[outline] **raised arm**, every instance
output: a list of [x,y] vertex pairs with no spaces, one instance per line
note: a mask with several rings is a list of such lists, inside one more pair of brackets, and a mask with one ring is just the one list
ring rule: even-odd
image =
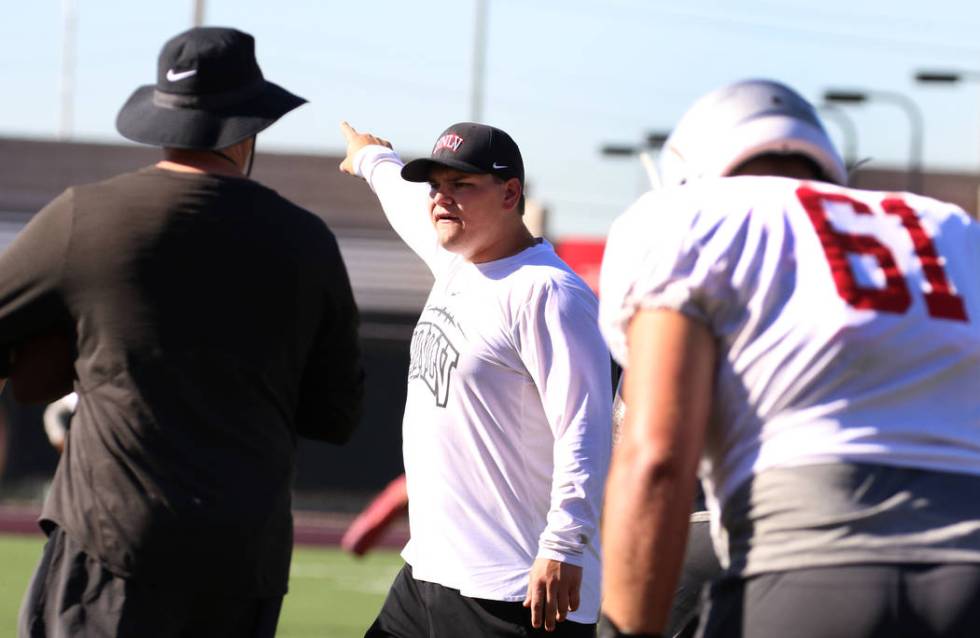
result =
[[409,247],[435,272],[438,262],[449,254],[439,247],[435,231],[430,220],[428,198],[429,188],[427,184],[410,182],[402,179],[400,171],[404,164],[389,142],[369,133],[360,133],[346,122],[342,122],[340,127],[347,144],[346,156],[338,168],[346,174],[363,177],[378,197],[386,217],[394,230]]

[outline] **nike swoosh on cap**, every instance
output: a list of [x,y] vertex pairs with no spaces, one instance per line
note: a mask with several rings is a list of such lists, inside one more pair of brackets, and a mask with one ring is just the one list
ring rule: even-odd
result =
[[173,69],[169,69],[166,74],[167,80],[171,82],[176,82],[187,78],[196,75],[198,69],[192,69],[184,71],[177,72]]
[[499,165],[495,162],[492,163],[492,168],[496,170],[505,169],[510,167],[506,165]]

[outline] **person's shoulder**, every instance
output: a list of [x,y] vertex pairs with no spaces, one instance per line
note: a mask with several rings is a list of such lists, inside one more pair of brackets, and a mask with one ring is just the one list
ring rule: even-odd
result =
[[114,175],[100,180],[78,184],[74,184],[68,187],[46,205],[45,212],[49,215],[69,214],[79,210],[85,211],[91,202],[98,209],[98,203],[117,199],[114,194],[127,193],[137,188],[133,185],[141,180],[141,174],[148,169],[135,170]]
[[764,227],[784,214],[787,199],[798,182],[781,178],[757,177],[726,177],[706,179],[653,191],[642,196],[613,223],[607,238],[600,275],[600,288],[603,299],[625,299],[639,280],[648,283],[689,272],[700,259],[706,267],[710,262],[734,258],[741,254],[746,230]]
[[333,237],[332,231],[325,220],[319,215],[290,200],[277,191],[261,183],[250,180],[249,188],[253,188],[261,194],[262,206],[272,214],[276,215],[278,222],[295,224],[308,231],[319,235]]
[[121,188],[131,188],[147,179],[147,175],[153,175],[151,167],[146,167],[141,169],[119,173],[96,181],[73,185],[66,192],[70,192],[83,195],[91,192],[96,193],[108,189],[117,190]]
[[939,199],[920,195],[904,194],[896,198],[914,212],[919,219],[919,224],[930,238],[944,245],[945,259],[965,259],[977,261],[977,255],[980,255],[980,222],[956,204]]
[[326,222],[318,215],[312,211],[294,202],[275,190],[258,183],[254,183],[256,187],[263,191],[268,199],[268,203],[280,209],[282,213],[295,216],[298,219],[310,224],[318,224],[326,227]]
[[892,198],[902,201],[919,214],[931,217],[943,222],[949,222],[964,226],[978,226],[977,220],[957,204],[929,196],[910,193],[902,193],[900,194],[885,194],[886,198]]
[[553,246],[548,240],[539,237],[534,245],[526,249],[516,257],[513,270],[514,274],[525,278],[531,281],[547,281],[557,278],[562,278],[566,273],[574,275],[574,273],[558,255]]
[[800,200],[800,194],[804,189],[832,190],[844,188],[830,183],[814,182],[779,176],[762,176],[747,175],[717,178],[713,184],[702,185],[701,207],[717,216],[750,215],[757,217],[764,215],[781,216],[788,209],[795,207]]
[[[217,176],[207,174],[172,171],[152,165],[116,174],[100,180],[73,186],[72,190],[81,198],[89,198],[115,200],[130,197],[149,197],[166,199],[174,194],[207,181],[219,179]],[[220,178],[227,181],[232,178]],[[235,180],[244,182],[248,180]]]
[[323,256],[326,251],[340,256],[340,247],[338,238],[324,219],[320,216],[288,200],[282,199],[285,204],[280,214],[289,211],[289,215],[293,223],[289,232],[297,242],[301,241],[310,248],[314,255]]
[[635,262],[643,254],[660,254],[665,251],[672,252],[679,247],[696,243],[702,238],[711,237],[719,226],[731,223],[743,217],[753,206],[753,201],[748,198],[750,191],[732,179],[718,178],[651,191],[643,195],[613,221],[608,234],[604,262],[617,261]]
[[571,302],[583,301],[590,304],[595,302],[595,295],[586,282],[566,263],[559,257],[550,243],[542,239],[538,245],[530,250],[521,268],[515,270],[516,280],[526,292],[528,298],[537,298],[555,297],[564,298]]
[[650,191],[640,197],[612,223],[610,234],[631,237],[640,242],[648,241],[652,238],[687,232],[696,226],[716,224],[722,220],[751,209],[764,198],[771,198],[775,193],[785,191],[786,184],[779,182],[769,182],[767,177],[761,182],[746,181],[742,178],[710,178],[691,183]]
[[873,190],[822,183],[805,183],[801,188],[812,196],[835,198],[844,202],[852,202],[872,210],[893,214],[901,214],[901,211],[908,211],[920,218],[928,219],[940,225],[951,227],[976,227],[978,221],[957,204],[927,195],[904,191],[893,191]]

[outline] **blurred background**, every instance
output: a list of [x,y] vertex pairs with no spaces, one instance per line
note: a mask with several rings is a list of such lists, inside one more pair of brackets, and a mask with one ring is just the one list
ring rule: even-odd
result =
[[[266,77],[311,101],[259,136],[254,177],[323,217],[337,234],[363,315],[362,337],[369,377],[366,419],[349,447],[341,449],[303,441],[296,486],[300,542],[334,544],[347,521],[375,492],[400,473],[400,424],[410,333],[431,281],[427,271],[389,230],[373,196],[361,181],[340,175],[336,167],[342,155],[341,120],[390,140],[405,158],[427,154],[438,134],[451,122],[481,120],[510,131],[523,150],[532,205],[529,223],[593,284],[610,221],[651,185],[643,162],[653,161],[671,126],[696,97],[725,83],[750,77],[768,77],[788,83],[817,105],[828,129],[851,167],[853,186],[889,190],[914,190],[955,202],[975,215],[980,204],[980,7],[972,0],[765,1],[553,0],[361,0],[352,3],[323,0],[176,0],[120,3],[107,0],[0,0],[0,250],[39,209],[69,185],[100,179],[155,162],[159,151],[131,144],[114,132],[115,113],[137,86],[155,82],[157,56],[164,41],[194,24],[232,26],[255,35],[258,58]],[[42,407],[17,405],[6,395],[0,396],[0,529],[33,534],[33,517],[58,459],[39,424]],[[345,576],[336,587],[353,591],[370,581],[365,615],[371,613],[398,558],[391,556],[376,574]],[[346,629],[302,624],[287,602],[284,635],[345,635]],[[344,568],[306,566],[293,576],[342,573]],[[404,538],[404,528],[396,528],[386,544],[395,548]],[[14,581],[10,586],[18,596],[26,583]]]

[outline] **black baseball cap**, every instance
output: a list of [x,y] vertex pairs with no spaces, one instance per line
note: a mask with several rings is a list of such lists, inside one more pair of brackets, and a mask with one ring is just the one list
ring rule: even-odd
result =
[[401,169],[401,175],[405,180],[415,182],[427,182],[434,167],[446,167],[469,173],[494,175],[502,179],[518,178],[523,186],[524,180],[524,170],[523,161],[517,145],[507,133],[497,128],[479,123],[464,122],[454,124],[445,130],[437,140],[429,158],[421,158],[409,162]]

